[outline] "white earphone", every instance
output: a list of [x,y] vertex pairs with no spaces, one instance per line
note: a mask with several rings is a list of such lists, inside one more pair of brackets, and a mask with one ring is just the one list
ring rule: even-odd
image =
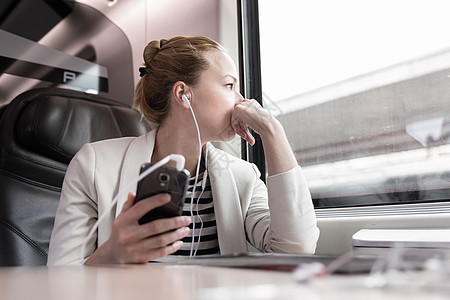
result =
[[183,94],[182,97],[182,99],[184,102],[185,103],[189,106],[190,106],[189,98],[187,94]]

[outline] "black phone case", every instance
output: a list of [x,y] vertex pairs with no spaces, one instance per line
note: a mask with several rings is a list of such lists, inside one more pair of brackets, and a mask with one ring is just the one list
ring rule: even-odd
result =
[[[167,193],[171,195],[171,201],[163,206],[155,208],[142,217],[139,221],[140,225],[157,219],[177,216],[181,215],[185,199],[190,173],[186,170],[179,171],[173,167],[161,166],[141,180],[138,183],[135,202],[160,193]],[[153,165],[150,163],[145,163],[141,167],[140,174]]]

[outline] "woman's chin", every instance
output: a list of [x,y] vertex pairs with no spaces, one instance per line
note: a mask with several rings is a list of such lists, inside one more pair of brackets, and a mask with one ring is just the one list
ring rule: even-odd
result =
[[236,134],[234,130],[230,127],[222,131],[217,137],[214,141],[217,142],[229,142],[233,140],[235,138]]

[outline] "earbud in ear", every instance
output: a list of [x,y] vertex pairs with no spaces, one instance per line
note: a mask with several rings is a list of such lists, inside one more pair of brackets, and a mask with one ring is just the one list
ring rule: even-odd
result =
[[188,105],[190,106],[189,99],[187,94],[183,94],[182,96],[182,100]]

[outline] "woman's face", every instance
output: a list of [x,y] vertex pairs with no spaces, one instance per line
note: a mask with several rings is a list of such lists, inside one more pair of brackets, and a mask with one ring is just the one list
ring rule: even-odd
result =
[[243,99],[239,92],[238,79],[236,67],[229,55],[220,51],[211,51],[206,54],[211,66],[201,74],[200,81],[192,90],[192,100],[191,104],[196,114],[201,134],[203,141],[229,141],[236,135],[231,126],[231,118],[233,109],[236,103]]

